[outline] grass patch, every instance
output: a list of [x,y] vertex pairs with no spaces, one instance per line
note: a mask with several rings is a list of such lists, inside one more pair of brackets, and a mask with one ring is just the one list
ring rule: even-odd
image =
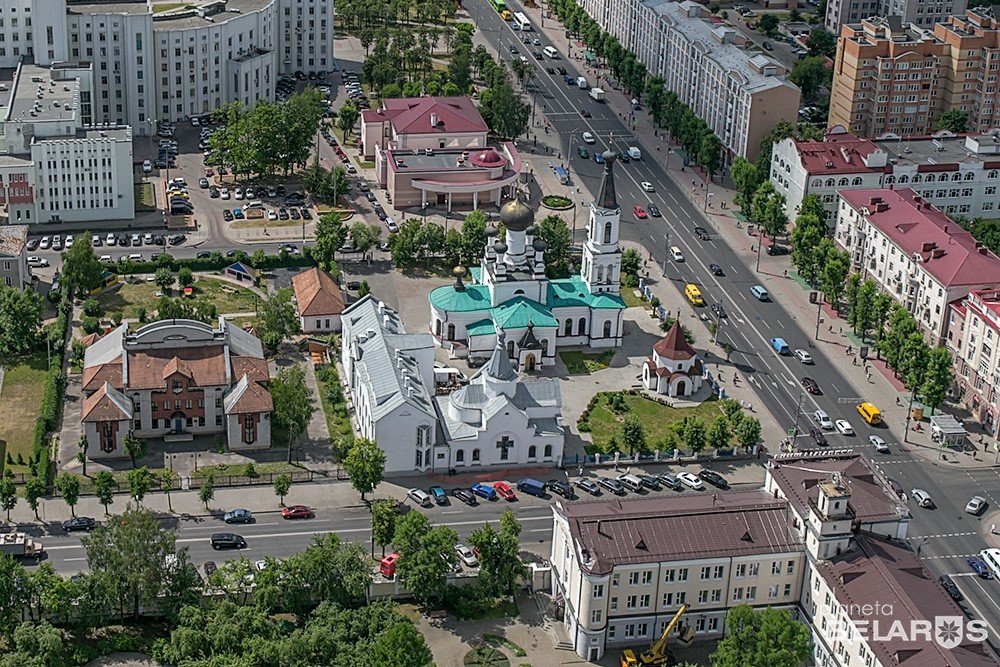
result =
[[[201,467],[191,473],[192,480],[196,479],[201,480],[209,476],[224,477],[236,476],[241,477],[246,476],[248,463],[240,464],[220,464],[211,466]],[[302,467],[284,462],[254,462],[253,466],[254,476],[276,475],[285,473],[302,472]]]
[[31,457],[34,438],[34,431],[43,397],[48,366],[46,354],[41,352],[6,365],[0,397],[4,407],[0,412],[0,439],[6,442],[6,450],[3,454],[5,462],[8,453],[16,464],[19,455],[25,462]]
[[[152,316],[158,300],[157,293],[161,291],[155,283],[144,281],[136,283],[121,283],[118,288],[104,293],[97,298],[105,312],[121,312],[125,318],[138,318],[140,308],[145,308],[147,316]],[[203,297],[214,303],[219,313],[254,312],[257,297],[252,291],[215,278],[204,276],[197,276],[194,286],[194,297]],[[169,294],[175,298],[180,293],[176,286]]]
[[148,212],[156,210],[154,198],[154,191],[153,184],[148,182],[134,184],[134,192],[135,208],[136,212]]
[[546,195],[542,197],[542,204],[555,208],[561,208],[570,206],[572,202],[569,198],[558,195]]
[[563,351],[559,353],[563,362],[567,367],[569,373],[575,375],[593,373],[604,369],[608,367],[614,353],[612,350],[606,350],[596,354],[588,354],[578,351]]
[[[242,219],[233,221],[229,226],[233,229],[260,228],[297,227],[301,227],[303,223],[302,220],[295,220],[291,219],[285,220],[269,220],[265,217],[256,219]],[[311,221],[306,221],[307,224]]]
[[504,646],[513,653],[517,657],[525,657],[528,653],[517,644],[502,636],[484,632],[483,639],[487,643],[499,646]]
[[620,295],[625,303],[626,307],[649,307],[649,302],[644,298],[635,294],[635,288],[633,288],[622,286],[620,290]]
[[509,667],[510,663],[509,659],[498,650],[492,647],[479,647],[469,651],[463,658],[463,662],[466,667]]
[[587,425],[594,444],[588,447],[588,454],[594,451],[609,452],[609,443],[612,438],[618,436],[621,422],[627,414],[635,416],[645,429],[647,443],[650,449],[659,447],[658,443],[666,438],[672,423],[686,417],[700,417],[707,425],[722,413],[717,400],[713,398],[691,407],[677,408],[662,404],[643,395],[624,393],[624,400],[627,410],[618,416],[608,408],[609,392],[599,392],[592,400],[579,423]]
[[352,441],[354,435],[337,370],[335,365],[327,365],[316,369],[316,377],[319,390],[321,404],[324,412],[330,438],[335,444],[339,439],[348,442]]

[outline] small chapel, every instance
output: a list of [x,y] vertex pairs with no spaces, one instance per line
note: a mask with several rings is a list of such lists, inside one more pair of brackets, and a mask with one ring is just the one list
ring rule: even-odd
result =
[[648,390],[672,397],[691,397],[701,389],[704,371],[703,364],[695,349],[687,341],[679,323],[675,321],[665,336],[656,342],[652,348],[652,355],[644,362],[642,376],[644,385]]

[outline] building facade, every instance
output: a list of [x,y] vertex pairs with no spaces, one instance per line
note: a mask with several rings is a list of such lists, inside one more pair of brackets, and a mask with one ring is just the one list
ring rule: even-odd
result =
[[944,341],[949,314],[949,305],[974,291],[1000,288],[1000,259],[958,225],[909,188],[841,191],[834,238],[835,242],[850,254],[853,267],[908,310],[921,326],[924,334],[934,346]]
[[192,440],[196,437],[223,434],[231,451],[269,448],[271,443],[271,414],[274,405],[266,388],[270,373],[260,340],[220,317],[218,327],[192,320],[166,320],[150,323],[129,334],[127,325],[120,326],[89,346],[85,352],[82,386],[83,394],[82,421],[89,443],[88,456],[95,459],[126,457],[123,442],[126,436],[162,439],[166,443]]
[[770,179],[778,192],[785,196],[788,216],[794,218],[804,197],[810,194],[819,196],[828,212],[835,215],[838,203],[837,191],[901,186],[911,188],[924,199],[949,216],[969,219],[998,216],[997,188],[1000,183],[1000,133],[981,135],[955,135],[943,130],[930,137],[862,139],[845,132],[831,132],[821,141],[799,141],[789,138],[776,143],[772,155]]
[[651,391],[672,397],[688,397],[694,395],[701,389],[704,372],[702,361],[694,348],[686,341],[679,322],[675,321],[667,334],[652,346],[652,353],[643,365],[642,378],[645,387]]
[[971,291],[964,299],[950,304],[945,344],[953,354],[954,382],[957,392],[954,398],[967,408],[989,433],[996,435],[1000,416],[1000,324],[1000,291],[994,290]]
[[952,109],[968,113],[968,131],[984,133],[1000,126],[1000,105],[996,104],[997,76],[1000,65],[1000,25],[991,8],[981,7],[927,27],[904,22],[897,16],[874,18],[843,25],[840,29],[835,60],[829,119],[830,126],[841,125],[860,137],[879,137],[889,133],[903,137],[928,134],[935,130],[940,115]]
[[621,211],[615,195],[613,169],[616,155],[609,150],[604,153],[605,170],[597,200],[592,203],[580,275],[562,279],[546,278],[544,256],[547,246],[543,239],[535,238],[534,212],[519,200],[513,200],[502,207],[499,217],[507,232],[504,241],[497,240],[498,229],[487,227],[487,243],[480,265],[472,270],[472,281],[468,285],[463,281],[464,269],[460,268],[454,285],[436,288],[429,293],[430,328],[439,344],[454,357],[485,359],[492,355],[498,339],[503,338],[509,357],[520,370],[529,371],[555,364],[557,348],[575,344],[595,348],[616,348],[622,344],[624,303],[619,295],[621,252],[618,241]]
[[292,287],[295,295],[296,311],[299,317],[301,330],[305,333],[329,333],[341,330],[341,315],[344,309],[344,298],[339,286],[330,274],[317,267],[312,267],[292,277]]
[[27,263],[26,247],[28,231],[28,225],[0,225],[0,284],[22,290],[32,284],[32,276]]

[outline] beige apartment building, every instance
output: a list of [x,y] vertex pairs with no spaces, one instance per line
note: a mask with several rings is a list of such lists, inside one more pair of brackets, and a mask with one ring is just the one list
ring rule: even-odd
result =
[[941,114],[955,108],[969,113],[969,132],[985,132],[1000,125],[1000,104],[996,104],[996,82],[1000,61],[1000,27],[992,7],[967,10],[963,16],[949,16],[947,21],[926,29],[904,21],[898,16],[872,18],[841,26],[834,66],[829,126],[841,125],[860,137],[906,136],[927,134],[935,130]]

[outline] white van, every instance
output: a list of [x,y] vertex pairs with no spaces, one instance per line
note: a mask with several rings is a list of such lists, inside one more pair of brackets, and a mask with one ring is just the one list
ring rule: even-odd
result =
[[634,475],[630,474],[625,474],[618,477],[618,481],[627,488],[634,492],[639,492],[643,487],[641,479]]
[[595,137],[589,132],[583,132],[582,136],[582,140],[587,144],[595,144]]
[[1000,579],[1000,549],[994,548],[989,548],[981,551],[980,554],[981,559],[987,564],[995,578]]
[[559,53],[554,47],[550,45],[551,46],[546,46],[543,50],[544,55],[551,59],[559,59]]
[[634,160],[640,160],[642,156],[641,152],[639,148],[634,146],[629,146],[627,150],[629,157]]
[[248,209],[253,208],[263,208],[263,202],[259,200],[254,200],[245,204],[244,208]]

